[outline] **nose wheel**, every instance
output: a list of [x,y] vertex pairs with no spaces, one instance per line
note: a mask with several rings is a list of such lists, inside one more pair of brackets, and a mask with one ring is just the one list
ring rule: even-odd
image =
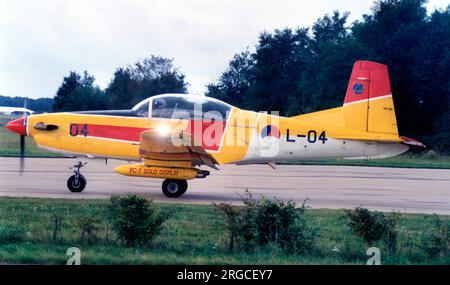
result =
[[163,181],[162,188],[163,193],[166,197],[171,198],[177,198],[184,194],[187,190],[188,186],[188,184],[186,180],[183,180],[167,179]]
[[87,163],[78,162],[78,163],[68,169],[74,169],[74,175],[70,176],[67,182],[67,186],[70,191],[76,193],[82,192],[85,189],[87,182],[86,178],[80,173],[80,169],[86,165]]
[[85,189],[87,182],[86,178],[81,174],[79,174],[78,177],[75,175],[70,176],[67,182],[67,186],[70,191],[76,193],[81,192]]

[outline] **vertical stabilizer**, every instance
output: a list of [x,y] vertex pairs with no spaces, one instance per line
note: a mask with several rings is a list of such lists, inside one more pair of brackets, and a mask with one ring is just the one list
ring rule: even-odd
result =
[[368,61],[357,61],[354,65],[343,106],[345,125],[347,128],[369,132],[392,134],[398,134],[395,112],[387,66],[382,64]]

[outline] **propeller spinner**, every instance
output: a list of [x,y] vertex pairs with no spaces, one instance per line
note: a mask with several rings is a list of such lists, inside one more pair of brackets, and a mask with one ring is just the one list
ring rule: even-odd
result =
[[25,146],[25,136],[27,136],[27,132],[26,123],[27,119],[26,116],[12,121],[8,123],[5,127],[11,131],[16,133],[20,135],[20,175],[23,175],[25,160],[24,162]]

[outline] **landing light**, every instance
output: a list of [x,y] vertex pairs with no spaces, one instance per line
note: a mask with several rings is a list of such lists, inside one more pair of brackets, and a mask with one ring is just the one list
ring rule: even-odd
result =
[[161,124],[156,127],[156,128],[158,132],[161,136],[168,136],[166,135],[170,134],[171,130],[170,126],[166,124]]

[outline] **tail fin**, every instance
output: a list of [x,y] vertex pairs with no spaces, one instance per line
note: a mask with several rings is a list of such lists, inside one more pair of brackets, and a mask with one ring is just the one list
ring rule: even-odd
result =
[[398,134],[397,124],[387,66],[378,63],[367,61],[357,61],[354,65],[343,106],[345,126],[352,129],[368,132],[392,134]]

